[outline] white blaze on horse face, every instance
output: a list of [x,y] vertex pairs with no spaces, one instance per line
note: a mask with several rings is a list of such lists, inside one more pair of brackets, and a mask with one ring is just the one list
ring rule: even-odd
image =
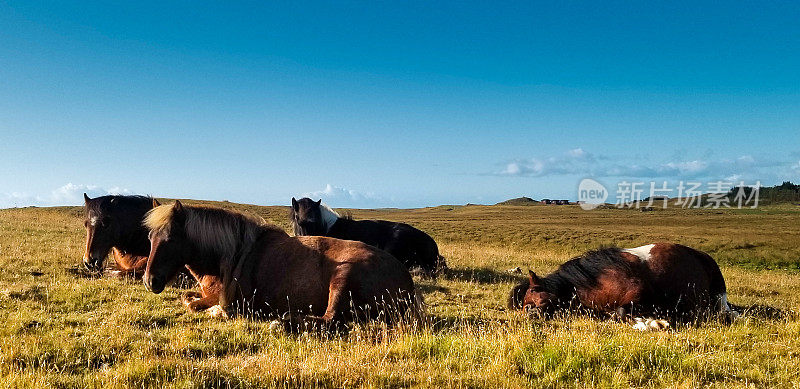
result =
[[328,206],[325,204],[320,204],[320,210],[321,216],[325,225],[326,231],[330,229],[333,225],[339,218],[341,216]]
[[629,249],[625,249],[621,251],[638,256],[640,260],[644,262],[649,261],[651,256],[650,252],[655,245],[656,244],[652,244]]

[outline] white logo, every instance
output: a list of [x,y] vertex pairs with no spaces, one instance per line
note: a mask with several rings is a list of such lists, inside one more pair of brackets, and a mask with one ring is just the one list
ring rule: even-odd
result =
[[587,178],[581,181],[578,188],[578,201],[581,207],[585,210],[591,210],[604,203],[608,197],[608,191],[602,184],[595,180]]

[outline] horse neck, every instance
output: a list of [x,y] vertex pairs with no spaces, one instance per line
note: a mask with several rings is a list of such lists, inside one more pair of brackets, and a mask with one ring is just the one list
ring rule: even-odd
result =
[[196,230],[189,233],[187,228],[187,235],[194,251],[200,259],[211,259],[217,262],[225,260],[234,260],[238,259],[246,248],[254,243],[255,239],[251,237],[247,236],[246,226],[239,225],[234,231],[225,231],[224,233],[217,231],[213,232],[201,232],[199,235]]
[[320,211],[323,225],[325,226],[326,232],[330,231],[334,224],[341,220],[340,216],[334,211],[325,205],[320,206]]
[[127,214],[119,219],[133,221],[126,223],[121,223],[121,229],[119,239],[114,246],[123,251],[131,253],[135,255],[141,255],[145,256],[149,253],[150,245],[147,228],[142,225],[142,221],[145,215],[151,208],[149,205],[140,209],[125,211]]
[[342,218],[338,218],[334,224],[330,225],[327,229],[328,236],[334,237],[338,237],[340,239],[344,239],[338,236],[350,236],[351,231],[353,231],[356,221],[350,219]]

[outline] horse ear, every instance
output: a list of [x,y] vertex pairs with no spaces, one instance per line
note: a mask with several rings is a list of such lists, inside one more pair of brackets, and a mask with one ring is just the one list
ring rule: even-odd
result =
[[156,198],[152,198],[152,207],[155,208],[161,205],[159,201]]
[[85,202],[86,203],[87,203],[91,200],[86,193],[83,194]]
[[293,196],[292,198],[292,208],[296,211],[300,210],[299,209],[299,205],[297,201]]
[[318,206],[321,205],[321,199],[316,202]]
[[176,200],[173,206],[173,210],[178,213],[183,212],[184,208],[182,204],[179,200]]
[[529,274],[528,277],[530,285],[537,285],[540,283],[540,279],[533,271],[529,270]]

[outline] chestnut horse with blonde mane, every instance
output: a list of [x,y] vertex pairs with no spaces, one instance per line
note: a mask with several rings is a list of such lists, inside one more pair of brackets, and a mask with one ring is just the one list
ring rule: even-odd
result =
[[264,221],[238,212],[207,206],[184,206],[179,200],[172,205],[162,205],[148,212],[144,222],[150,231],[151,248],[144,277],[145,286],[154,293],[160,293],[181,268],[188,265],[196,276],[213,275],[221,280],[219,303],[224,313],[307,320],[328,326],[350,321],[377,319],[391,322],[409,313],[419,316],[420,308],[412,278],[401,262],[386,252],[359,242],[322,237],[291,237],[283,230]]

